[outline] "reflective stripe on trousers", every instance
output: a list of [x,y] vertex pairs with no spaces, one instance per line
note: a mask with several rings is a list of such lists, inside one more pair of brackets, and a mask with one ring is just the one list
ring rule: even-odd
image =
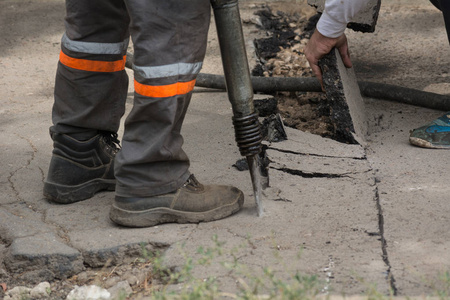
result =
[[52,131],[69,134],[77,138],[87,138],[102,130],[117,132],[125,107],[128,85],[128,78],[124,69],[124,59],[130,34],[133,41],[134,51],[134,81],[135,91],[133,108],[126,119],[122,147],[114,162],[117,182],[116,193],[121,196],[150,196],[170,192],[181,186],[189,176],[189,160],[182,148],[183,140],[180,131],[195,83],[195,78],[201,68],[205,53],[210,14],[210,5],[208,0],[183,1],[179,0],[66,0],[66,32],[63,38],[55,85],[55,98]]

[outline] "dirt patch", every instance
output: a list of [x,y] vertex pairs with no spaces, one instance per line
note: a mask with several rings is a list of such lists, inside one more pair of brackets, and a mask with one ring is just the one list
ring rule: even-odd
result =
[[335,138],[333,122],[332,124],[329,116],[329,110],[328,106],[324,105],[326,102],[326,96],[319,93],[296,93],[296,95],[288,95],[286,96],[281,94],[277,95],[279,100],[278,109],[280,113],[283,117],[284,123],[286,126],[298,129],[307,132],[330,138]]

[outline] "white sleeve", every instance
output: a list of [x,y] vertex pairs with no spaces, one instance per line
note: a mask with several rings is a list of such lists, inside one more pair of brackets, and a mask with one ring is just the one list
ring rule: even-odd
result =
[[324,36],[332,38],[336,38],[343,34],[348,24],[359,11],[367,5],[370,0],[325,0],[325,7],[321,16],[317,24],[317,30]]

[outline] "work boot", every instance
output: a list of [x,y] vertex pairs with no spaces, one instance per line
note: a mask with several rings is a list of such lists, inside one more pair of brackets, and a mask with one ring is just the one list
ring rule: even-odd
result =
[[116,196],[110,211],[110,216],[111,220],[120,225],[131,227],[148,227],[163,223],[193,223],[206,222],[221,219],[231,215],[241,209],[244,201],[244,197],[242,191],[234,187],[229,186],[209,185],[201,185],[192,174],[184,185],[177,190],[171,193],[150,197],[124,197]]
[[103,132],[85,141],[80,141],[64,134],[52,133],[52,138],[54,142],[54,147],[47,177],[44,184],[44,196],[50,200],[58,203],[67,204],[76,202],[90,198],[97,192],[104,190],[115,191],[114,158],[119,149],[119,142],[117,138],[117,134],[108,132]]
[[435,120],[419,128],[415,129],[411,132],[409,140],[411,144],[422,147],[426,148],[441,149],[450,149],[450,112],[447,112],[446,114]]

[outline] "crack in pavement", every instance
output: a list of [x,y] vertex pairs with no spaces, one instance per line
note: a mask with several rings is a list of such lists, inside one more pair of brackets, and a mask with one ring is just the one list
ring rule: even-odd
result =
[[304,172],[304,171],[287,168],[286,167],[280,168],[270,167],[270,169],[274,169],[283,172],[293,175],[298,176],[300,176],[304,178],[352,178],[347,174],[353,174],[353,172],[351,172],[340,174],[318,173],[320,172]]
[[282,149],[276,147],[270,146],[268,146],[267,149],[278,151],[282,153],[286,153],[291,154],[306,156],[315,157],[336,158],[348,159],[359,160],[367,160],[367,158],[365,154],[363,157],[351,156],[340,156],[326,155],[318,154],[303,152],[299,152],[290,150]]
[[[36,152],[38,151],[37,149],[31,141],[31,140],[16,133],[14,134],[19,137],[21,139],[26,141],[30,146],[32,150],[31,155],[31,157],[27,160],[26,164],[22,166],[11,172],[10,171],[10,175],[7,178],[9,184],[15,195],[17,200],[21,203],[26,203],[25,199],[21,198],[20,195],[19,191],[17,190],[13,181],[13,177],[21,170],[31,165],[31,163],[35,158]],[[43,174],[43,172],[41,169],[41,173]]]
[[384,234],[384,218],[383,211],[381,206],[379,192],[378,187],[376,187],[375,192],[375,197],[376,205],[378,212],[379,230],[379,234],[381,243],[382,251],[382,258],[387,267],[387,279],[393,296],[397,296],[398,292],[396,285],[396,281],[392,272],[392,268],[390,263],[388,254],[387,249],[387,243]]
[[56,234],[70,247],[79,250],[71,244],[71,241],[69,235],[69,230],[64,227],[58,223],[52,222],[47,221],[47,211],[43,211],[42,214],[42,222],[47,225],[52,226],[56,229]]
[[24,203],[24,201],[25,200],[21,199],[19,191],[15,188],[15,185],[12,179],[17,172],[23,168],[23,167],[20,168],[12,172],[10,172],[10,174],[7,178],[7,179],[9,183],[10,187],[14,193],[15,195],[16,200],[20,202],[18,203]]
[[[30,154],[31,156],[26,162],[26,164],[22,166],[11,172],[8,179],[9,184],[15,195],[15,197],[19,204],[24,205],[28,209],[36,213],[41,214],[41,221],[47,225],[52,226],[56,229],[56,233],[60,238],[66,242],[69,247],[73,247],[70,244],[70,239],[68,236],[68,230],[58,224],[46,221],[46,211],[40,210],[29,203],[24,198],[20,196],[20,193],[17,189],[13,180],[14,176],[21,170],[28,168],[35,159],[36,155],[38,151],[37,148],[30,139],[19,134],[15,132],[15,135],[21,139],[26,141],[29,145],[32,150]],[[45,178],[45,174],[42,168],[38,166],[41,176],[41,181],[44,182]]]

